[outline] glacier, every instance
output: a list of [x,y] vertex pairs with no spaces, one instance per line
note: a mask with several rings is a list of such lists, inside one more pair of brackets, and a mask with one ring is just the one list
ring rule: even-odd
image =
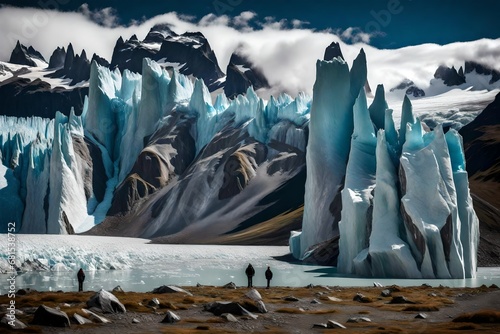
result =
[[405,96],[401,109],[400,124],[397,130],[382,85],[377,86],[375,97],[369,107],[364,87],[367,79],[366,55],[362,49],[351,67],[341,58],[316,62],[317,77],[312,97],[302,93],[294,98],[286,94],[263,101],[252,88],[230,100],[223,94],[216,95],[215,102],[203,80],[191,78],[164,68],[148,58],[142,60],[142,74],[109,69],[92,62],[88,94],[81,115],[56,113],[55,119],[0,117],[0,203],[2,214],[0,224],[5,233],[8,222],[15,221],[18,232],[27,233],[71,234],[92,231],[171,242],[225,240],[223,236],[249,228],[248,217],[255,217],[283,199],[275,197],[284,194],[293,197],[294,185],[305,175],[304,213],[301,232],[292,232],[289,242],[291,254],[298,259],[306,259],[328,241],[338,240],[338,258],[334,259],[339,273],[373,277],[432,278],[475,277],[479,236],[478,220],[472,205],[461,138],[455,130],[444,131],[439,125],[431,132],[413,112],[411,101]]
[[[430,131],[418,117],[414,117],[410,100],[406,96],[403,102],[399,132],[395,127],[391,110],[385,100],[383,86],[379,85],[373,102],[368,109],[364,91],[357,86],[353,92],[357,97],[354,103],[348,92],[349,82],[365,82],[366,63],[359,55],[350,72],[341,59],[318,61],[310,121],[310,134],[307,149],[307,177],[303,227],[301,233],[292,232],[289,244],[293,255],[300,259],[307,259],[327,241],[339,237],[336,263],[338,272],[368,277],[381,277],[458,279],[476,277],[479,222],[473,208],[467,181],[463,145],[459,135],[453,128],[445,134],[441,125]],[[337,196],[341,194],[340,217],[330,204],[333,196]],[[339,140],[340,129],[351,131]],[[333,106],[344,109],[339,113]]]

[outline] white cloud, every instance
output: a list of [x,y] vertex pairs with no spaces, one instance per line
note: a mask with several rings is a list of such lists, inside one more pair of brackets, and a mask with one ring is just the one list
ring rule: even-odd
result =
[[[224,72],[231,55],[238,46],[242,46],[242,50],[255,64],[261,68],[274,88],[271,92],[285,91],[293,95],[300,91],[311,92],[315,77],[315,61],[323,57],[325,48],[333,41],[339,42],[346,60],[350,65],[362,47],[367,55],[369,81],[373,89],[379,83],[383,83],[387,90],[396,85],[404,78],[412,79],[420,88],[426,88],[436,69],[440,64],[460,66],[466,60],[475,60],[500,70],[500,39],[492,40],[485,39],[463,43],[454,43],[442,46],[434,44],[427,44],[392,50],[379,50],[367,44],[370,38],[357,28],[350,28],[340,32],[326,31],[316,31],[301,27],[307,23],[274,19],[268,16],[262,20],[253,12],[244,12],[232,19],[226,16],[207,15],[197,22],[191,17],[180,16],[173,12],[157,16],[140,23],[127,26],[110,26],[117,23],[111,10],[100,14],[102,18],[99,25],[91,15],[80,12],[64,13],[49,10],[2,7],[0,11],[0,60],[8,60],[17,40],[26,45],[31,45],[42,53],[47,60],[56,46],[67,46],[71,41],[77,53],[84,48],[89,56],[96,52],[110,61],[117,38],[121,36],[126,39],[135,33],[140,40],[145,37],[151,27],[158,23],[169,23],[174,31],[181,33],[188,31],[201,31],[208,39],[218,59],[221,68]],[[346,38],[350,39],[351,44],[345,43]],[[253,28],[261,21],[260,28]]]
[[100,10],[91,11],[87,3],[84,3],[79,7],[78,11],[82,13],[86,17],[93,21],[106,27],[114,27],[118,25],[118,17],[116,12],[113,8],[109,7],[104,8]]

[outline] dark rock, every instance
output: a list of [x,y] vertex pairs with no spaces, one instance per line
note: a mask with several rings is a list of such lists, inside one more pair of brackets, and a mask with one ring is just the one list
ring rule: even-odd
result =
[[219,316],[225,313],[230,313],[234,315],[245,316],[249,317],[253,319],[257,319],[257,316],[253,314],[247,310],[238,303],[234,302],[213,302],[204,305],[204,310],[212,313],[215,315]]
[[310,289],[314,288],[315,286],[312,284],[307,284],[309,285],[305,286],[305,288]]
[[335,328],[346,329],[346,327],[338,322],[332,320],[328,320],[327,324],[327,328]]
[[151,307],[155,307],[156,308],[160,306],[160,301],[156,298],[151,299],[148,303],[147,306]]
[[339,235],[331,239],[315,245],[311,248],[306,251],[307,256],[303,260],[304,263],[312,263],[320,265],[330,266],[336,266],[339,253]]
[[38,65],[33,59],[37,59],[45,62],[45,60],[41,54],[30,46],[31,47],[27,48],[18,41],[13,51],[12,51],[9,63],[21,65],[25,65],[35,67]]
[[389,289],[386,289],[382,291],[381,294],[382,297],[391,297],[392,293],[393,292]]
[[226,80],[224,86],[224,92],[227,97],[232,99],[233,98],[240,94],[244,94],[251,85],[255,91],[256,90],[269,87],[269,84],[266,78],[260,69],[256,68],[248,59],[237,50],[232,55],[228,64],[226,72]]
[[492,75],[492,77],[490,81],[489,80],[489,84],[492,84],[500,80],[500,71],[493,69],[488,66],[477,63],[473,61],[466,61],[465,64],[465,75],[474,71],[478,74],[487,75]]
[[382,284],[378,282],[374,282],[373,285],[374,287],[383,288],[383,285]]
[[424,97],[425,95],[425,91],[415,86],[412,86],[407,89],[405,93],[407,95],[411,95],[415,97]]
[[45,326],[60,327],[70,327],[70,322],[68,317],[66,313],[62,311],[42,305],[41,304],[36,311],[33,319],[32,324]]
[[299,301],[299,299],[293,296],[287,296],[283,298],[286,301],[295,302]]
[[315,323],[317,324],[313,324],[312,328],[328,328],[327,324],[323,323]]
[[432,288],[432,286],[426,283],[424,283],[420,286],[427,288]]
[[88,324],[92,323],[92,321],[76,313],[74,313],[73,317],[78,324],[81,325]]
[[[174,32],[172,31],[170,27],[172,27],[167,23],[165,24],[157,24],[155,25],[151,28],[143,42],[148,43],[161,43],[169,36],[174,36],[172,37],[179,36]],[[122,43],[124,43],[122,38]]]
[[57,47],[53,52],[50,58],[49,62],[48,69],[52,69],[62,67],[64,66],[64,64],[66,56],[66,51],[64,47],[60,48],[61,47]]
[[460,85],[466,82],[465,77],[459,75],[454,66],[451,67],[453,68],[449,68],[445,66],[439,66],[434,75],[434,78],[438,79],[442,79],[445,85],[450,86],[455,86]]
[[427,319],[428,317],[429,316],[425,313],[420,313],[414,317],[417,319]]
[[97,323],[102,323],[107,324],[105,323],[110,323],[112,322],[108,319],[91,311],[86,309],[82,309],[82,313],[83,312],[88,315],[90,319]]
[[102,310],[103,313],[126,313],[126,309],[124,305],[111,293],[102,289],[89,299],[86,304],[90,308],[94,307],[98,309]]
[[124,291],[119,284],[117,287],[116,285],[115,289],[114,287],[112,291],[114,292],[123,293]]
[[189,292],[183,289],[176,286],[168,286],[164,285],[160,287],[154,289],[151,293],[156,294],[175,293],[181,293],[191,296],[193,295]]
[[392,298],[392,300],[388,303],[391,304],[416,304],[418,303],[408,300],[406,297],[402,296],[396,296]]
[[223,288],[228,289],[237,289],[237,287],[235,283],[231,282],[226,284],[223,287]]
[[362,303],[371,303],[372,301],[372,299],[363,295],[364,294],[358,293],[353,297],[353,301],[356,301]]
[[333,59],[334,58],[338,57],[344,60],[344,57],[341,50],[340,45],[338,42],[332,42],[325,50],[324,56],[324,60],[329,61]]
[[225,313],[220,316],[225,319],[229,322],[238,322],[238,319],[233,315],[230,313]]
[[495,284],[493,284],[488,287],[491,289],[498,289],[499,287]]
[[7,328],[11,330],[21,330],[27,328],[27,325],[22,322],[16,318],[12,319],[7,316],[9,315],[4,315],[0,321],[0,326]]
[[311,302],[311,304],[320,304],[322,303],[317,300],[317,299],[313,299]]
[[347,323],[358,323],[367,322],[371,322],[371,319],[367,317],[352,317],[347,320]]
[[165,323],[174,323],[180,321],[181,319],[179,316],[174,313],[170,311],[167,311],[165,318],[160,322]]

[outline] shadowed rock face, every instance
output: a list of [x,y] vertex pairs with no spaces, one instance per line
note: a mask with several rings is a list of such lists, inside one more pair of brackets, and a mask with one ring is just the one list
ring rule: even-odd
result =
[[34,58],[45,62],[45,60],[41,54],[32,47],[27,48],[18,41],[14,49],[11,54],[9,62],[15,64],[31,66],[35,67],[38,64],[32,59]]
[[219,199],[224,199],[232,197],[238,194],[247,186],[250,181],[256,174],[256,169],[264,160],[267,154],[267,147],[259,143],[254,143],[256,144],[246,146],[239,149],[229,157],[224,166],[224,174],[223,183],[219,191]]
[[458,73],[455,67],[449,68],[445,66],[439,66],[434,75],[434,78],[443,80],[445,85],[450,86],[455,86],[460,85],[466,82],[462,67],[461,66]]
[[492,77],[488,83],[492,84],[500,80],[500,71],[487,67],[489,66],[482,65],[473,61],[466,61],[465,64],[465,75],[474,71],[479,74],[488,75],[492,75]]
[[61,47],[57,47],[53,52],[50,58],[48,68],[51,69],[56,68],[63,67],[65,63],[66,53],[66,51],[64,47],[60,48]]
[[159,189],[167,185],[175,176],[183,173],[195,157],[195,144],[194,140],[190,134],[190,129],[192,124],[192,120],[181,114],[173,112],[168,122],[154,133],[150,139],[147,145],[140,154],[135,163],[129,175],[119,186],[115,191],[112,205],[107,214],[112,215],[127,213],[141,200],[147,197]]
[[225,95],[229,98],[233,98],[240,94],[244,94],[250,85],[256,90],[266,87],[269,87],[269,83],[263,73],[250,62],[246,57],[235,52],[232,55],[226,71],[226,80],[224,88]]
[[338,42],[333,42],[325,49],[324,60],[330,61],[334,58],[339,57],[343,59],[344,59],[344,57],[341,50],[340,45]]

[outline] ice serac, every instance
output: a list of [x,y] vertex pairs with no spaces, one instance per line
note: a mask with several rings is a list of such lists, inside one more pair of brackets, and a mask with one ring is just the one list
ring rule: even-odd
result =
[[[338,223],[340,216],[338,203],[347,165],[350,147],[350,140],[353,130],[353,106],[355,100],[366,81],[366,60],[364,52],[361,50],[350,73],[347,65],[341,58],[335,58],[331,61],[318,61],[316,81],[313,88],[313,100],[311,108],[309,128],[310,132],[306,155],[307,169],[303,226],[300,244],[302,257],[309,247],[338,235]],[[299,253],[294,249],[292,253]]]
[[364,249],[368,248],[371,228],[371,220],[373,193],[375,182],[376,163],[375,154],[377,142],[373,125],[370,119],[364,90],[361,89],[353,109],[354,115],[354,130],[351,141],[351,147],[342,196],[342,218],[339,224],[340,237],[339,244],[338,272],[349,273],[353,272],[353,259]]
[[369,240],[368,255],[370,259],[370,264],[361,269],[364,273],[369,272],[372,277],[420,278],[421,274],[418,268],[407,243],[402,240],[400,232],[403,228],[403,220],[400,214],[400,202],[398,192],[398,175],[391,156],[388,150],[386,136],[387,132],[383,130],[379,130],[377,138],[376,159],[377,163],[376,172],[376,182],[375,191],[376,195],[373,200],[373,214],[371,234]]
[[403,217],[410,246],[424,278],[465,278],[462,245],[460,238],[460,220],[458,214],[457,201],[455,187],[453,180],[451,160],[442,127],[438,127],[433,132],[423,135],[420,122],[417,118],[416,123],[407,125],[407,141],[403,147],[400,170],[403,196],[401,200]]

